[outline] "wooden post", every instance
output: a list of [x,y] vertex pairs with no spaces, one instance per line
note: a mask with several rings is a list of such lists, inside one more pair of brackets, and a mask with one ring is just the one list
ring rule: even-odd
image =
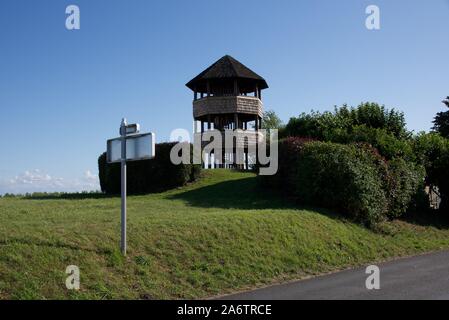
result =
[[[223,168],[225,168],[225,143],[223,135],[222,138],[222,162],[220,167]],[[221,132],[224,133],[224,131]]]
[[207,81],[207,97],[210,97],[210,83],[211,82]]
[[257,167],[258,164],[258,139],[259,123],[259,116],[257,115],[255,119],[255,124],[256,140],[256,157],[255,161]]
[[[237,138],[234,146],[234,142],[233,145],[233,158],[232,162],[236,168],[238,167],[237,160],[237,156],[238,138]],[[239,128],[239,122],[238,113],[234,113],[234,130],[240,129]]]
[[[204,161],[203,156],[203,146],[202,141],[204,130],[204,123],[201,119],[200,123],[201,127],[201,136],[200,134],[201,138],[201,149],[200,147],[201,151],[201,159],[202,163]],[[202,167],[203,167],[206,165],[203,163]]]
[[234,95],[236,96],[240,95],[239,94],[238,90],[239,91],[237,79],[235,79],[234,82]]
[[[213,153],[209,152],[208,157],[208,168],[211,169],[212,169],[212,154]],[[211,115],[209,114],[207,118],[207,123],[208,131],[212,130],[211,129]]]

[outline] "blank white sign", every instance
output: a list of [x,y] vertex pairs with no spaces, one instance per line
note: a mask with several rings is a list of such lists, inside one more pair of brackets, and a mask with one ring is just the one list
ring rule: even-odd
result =
[[[154,158],[155,154],[155,133],[147,133],[145,134],[141,134],[131,135],[126,137],[126,160],[129,161],[145,160]],[[108,163],[119,162],[121,161],[121,138],[115,138],[107,141],[107,159]]]

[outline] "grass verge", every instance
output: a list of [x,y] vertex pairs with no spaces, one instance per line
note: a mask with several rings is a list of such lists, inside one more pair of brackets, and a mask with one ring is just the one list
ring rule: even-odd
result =
[[[118,249],[120,230],[120,199],[87,195],[83,198],[45,197],[33,199],[0,199],[0,299],[141,299],[204,298],[360,265],[367,263],[449,247],[449,229],[438,225],[420,222],[395,221],[384,224],[382,232],[374,232],[324,210],[299,208],[279,197],[257,188],[255,176],[250,173],[217,170],[207,172],[201,181],[179,189],[159,194],[128,197],[128,256],[123,259]],[[81,273],[81,291],[70,291],[65,288],[66,267],[73,264],[79,266]]]

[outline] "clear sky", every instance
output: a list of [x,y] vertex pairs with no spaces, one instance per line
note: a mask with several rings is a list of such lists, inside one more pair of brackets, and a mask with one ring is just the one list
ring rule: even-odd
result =
[[[429,131],[434,114],[444,109],[440,101],[449,94],[449,0],[420,1],[400,0],[290,0],[225,0],[158,1],[140,0],[121,1],[85,0],[1,0],[0,5],[0,115],[2,137],[0,141],[0,193],[13,192],[95,189],[97,185],[97,156],[105,150],[105,140],[117,136],[121,117],[126,116],[130,122],[140,122],[143,130],[156,132],[159,142],[168,140],[171,130],[178,128],[192,129],[192,94],[184,84],[224,54],[230,54],[264,77],[270,86],[263,94],[266,109],[274,109],[284,121],[304,111],[333,109],[334,105],[348,104],[356,105],[363,101],[373,101],[405,111],[409,129]],[[65,8],[72,3],[78,5],[81,12],[81,29],[70,31],[65,28]],[[380,7],[381,30],[371,31],[365,28],[365,9],[370,3]]]

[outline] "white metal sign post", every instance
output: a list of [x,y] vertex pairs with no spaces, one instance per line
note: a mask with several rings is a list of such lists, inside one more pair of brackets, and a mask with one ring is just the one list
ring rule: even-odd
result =
[[126,119],[122,119],[120,130],[121,138],[121,251],[123,255],[126,255],[126,239],[127,207],[126,203],[127,191],[127,174],[126,157],[127,159],[126,146],[127,124]]
[[126,200],[127,196],[127,161],[145,160],[154,158],[155,154],[155,137],[154,133],[139,134],[140,128],[139,124],[134,124],[128,125],[126,119],[122,119],[119,138],[111,139],[107,141],[107,162],[112,163],[121,162],[121,241],[120,245],[122,254],[126,256],[127,246],[127,231],[127,204]]

